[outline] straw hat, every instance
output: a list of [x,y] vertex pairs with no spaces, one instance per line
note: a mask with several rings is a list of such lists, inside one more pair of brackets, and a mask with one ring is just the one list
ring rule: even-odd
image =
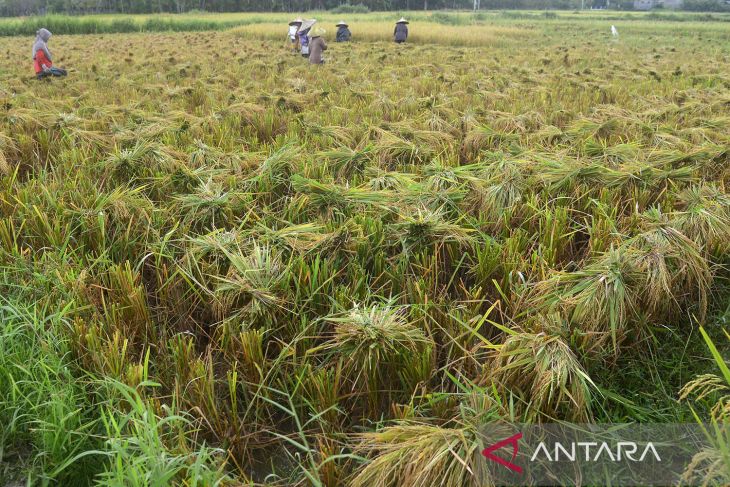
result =
[[343,26],[347,27],[348,25],[345,21],[341,21],[336,24],[335,25],[339,27],[339,26]]
[[303,21],[301,18],[297,18],[291,21],[290,21],[288,25],[292,26],[293,25],[297,25],[297,24],[301,25]]
[[310,28],[317,22],[316,19],[308,19],[303,21],[299,28],[299,31],[305,31]]
[[407,24],[409,23],[404,17],[400,17],[402,18],[395,23],[402,23]]
[[326,30],[320,26],[316,26],[315,28],[314,26],[310,32],[309,36],[313,38],[315,37],[319,37],[323,36],[326,32]]

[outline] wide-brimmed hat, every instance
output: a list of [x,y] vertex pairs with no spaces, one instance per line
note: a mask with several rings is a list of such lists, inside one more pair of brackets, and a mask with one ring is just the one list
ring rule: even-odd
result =
[[326,32],[326,30],[320,26],[317,26],[312,28],[309,34],[309,36],[313,38],[315,37],[319,37],[323,36]]
[[402,23],[407,24],[409,23],[404,17],[400,17],[402,18],[395,23]]
[[299,31],[304,31],[310,28],[317,22],[316,19],[308,19],[303,21],[299,28]]
[[297,18],[291,21],[290,21],[288,25],[294,25],[299,24],[301,25],[303,21],[301,18]]
[[348,26],[348,25],[345,21],[341,21],[334,25],[339,26]]

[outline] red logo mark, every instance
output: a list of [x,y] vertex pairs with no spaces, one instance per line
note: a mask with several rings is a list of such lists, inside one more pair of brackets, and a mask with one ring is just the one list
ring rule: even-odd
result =
[[496,455],[493,452],[507,445],[511,445],[513,450],[511,459],[513,462],[517,455],[519,446],[518,445],[518,441],[523,437],[522,433],[517,433],[517,434],[498,442],[486,448],[481,452],[483,456],[517,473],[522,473],[523,469],[519,466]]

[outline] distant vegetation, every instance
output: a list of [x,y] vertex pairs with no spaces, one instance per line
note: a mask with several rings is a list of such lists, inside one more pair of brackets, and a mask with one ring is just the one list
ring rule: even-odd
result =
[[707,0],[683,0],[682,9],[687,11],[708,12],[730,12],[730,5],[727,1]]
[[347,4],[343,4],[336,7],[330,9],[330,12],[336,14],[341,14],[364,13],[368,13],[370,10],[368,6],[361,3],[355,5]]
[[[15,16],[57,14],[105,14],[112,13],[133,14],[156,13],[247,12],[283,12],[330,11],[334,13],[363,13],[369,11],[449,10],[472,10],[474,0],[356,0],[350,1],[334,0],[131,0],[0,0],[0,16]],[[602,7],[606,4],[604,0],[507,0],[481,0],[481,10],[576,10],[581,8]],[[693,11],[728,11],[730,7],[723,0],[684,0],[683,9]],[[612,9],[633,10],[633,0],[620,0],[612,3]]]
[[114,18],[99,18],[91,16],[83,17],[51,15],[30,17],[18,20],[12,19],[0,20],[0,36],[33,36],[38,29],[43,27],[58,35],[63,34],[88,34],[181,31],[209,31],[227,29],[232,27],[261,22],[264,19],[253,17],[241,17],[237,19],[229,20],[216,19],[211,16],[200,18],[181,16],[157,18],[153,17],[142,19],[137,19],[126,16],[121,16]]
[[[281,38],[281,30],[290,19],[292,14],[276,13],[242,13],[221,15],[196,12],[183,15],[89,15],[85,16],[51,15],[0,19],[0,36],[33,36],[39,28],[46,27],[56,35],[71,34],[103,34],[114,33],[215,31],[248,26],[247,32],[260,32],[263,37]],[[526,11],[504,10],[500,11],[462,12],[437,11],[433,12],[368,12],[360,4],[326,12],[313,12],[309,16],[315,16],[325,24],[333,24],[343,16],[361,26],[374,27],[381,39],[390,34],[378,27],[394,20],[401,15],[407,15],[409,19],[432,31],[434,25],[467,27],[492,24],[497,25],[519,20],[541,21],[600,22],[639,22],[648,20],[674,22],[730,22],[730,15],[719,13],[643,12],[593,11],[580,12]],[[437,41],[455,44],[469,31],[462,31],[449,42],[443,36]],[[493,28],[488,32],[480,30],[475,42],[493,33]],[[426,30],[417,28],[413,32],[420,39]],[[360,39],[363,34],[360,28]],[[365,36],[372,37],[368,32]]]

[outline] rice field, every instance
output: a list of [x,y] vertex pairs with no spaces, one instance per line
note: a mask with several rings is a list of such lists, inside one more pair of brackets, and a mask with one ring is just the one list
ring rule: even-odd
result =
[[[509,17],[494,13],[453,26],[424,17],[411,23],[411,43],[391,44],[392,22],[379,13],[351,24],[355,42],[334,44],[334,25],[328,25],[326,65],[312,66],[285,45],[286,26],[277,16],[219,31],[56,35],[49,46],[69,77],[36,82],[29,57],[32,37],[4,37],[5,64],[0,84],[0,484],[143,486],[171,485],[474,486],[485,483],[478,428],[488,421],[692,422],[696,415],[720,422],[730,417],[727,320],[730,229],[730,23],[715,21],[609,20],[606,14]],[[730,468],[721,462],[693,473],[727,480]],[[621,36],[610,37],[613,22]]]

